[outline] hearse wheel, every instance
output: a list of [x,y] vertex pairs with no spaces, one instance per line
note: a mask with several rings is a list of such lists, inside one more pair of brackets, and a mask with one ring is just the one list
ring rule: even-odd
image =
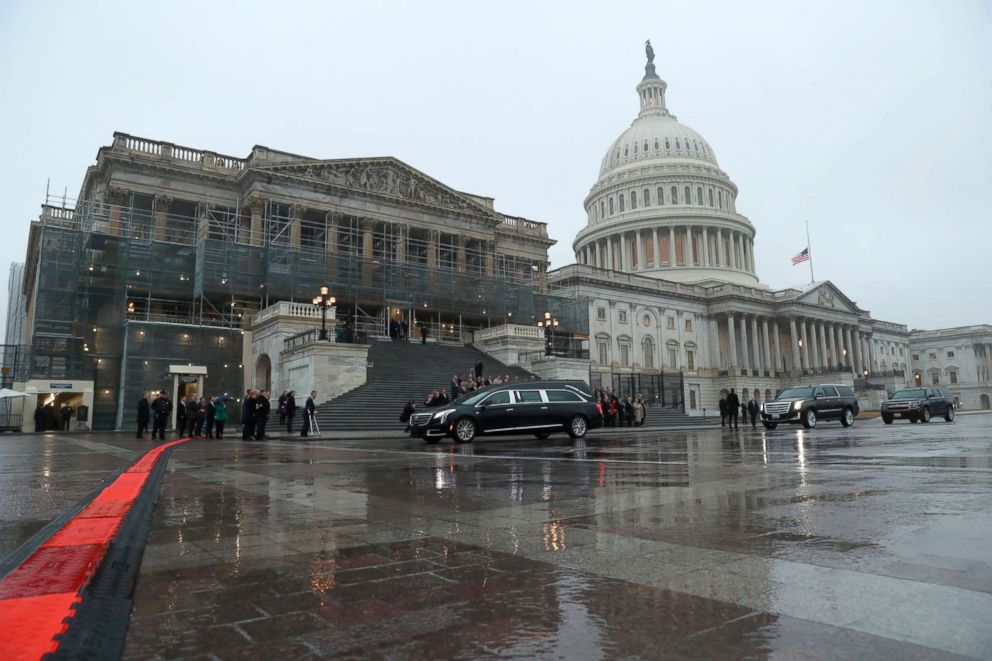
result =
[[476,426],[474,422],[471,418],[463,418],[458,420],[455,426],[454,439],[457,443],[465,443],[472,442],[476,434]]
[[585,418],[581,415],[576,415],[569,421],[567,430],[570,437],[574,439],[582,438],[585,436],[588,429],[588,424]]

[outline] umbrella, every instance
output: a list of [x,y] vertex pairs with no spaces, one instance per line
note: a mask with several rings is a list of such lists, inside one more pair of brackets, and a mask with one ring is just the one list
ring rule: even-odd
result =
[[6,388],[2,388],[4,389],[0,389],[0,399],[25,397],[29,396],[28,393],[25,393]]
[[214,398],[214,401],[220,402],[233,400],[234,398],[226,394],[222,395]]

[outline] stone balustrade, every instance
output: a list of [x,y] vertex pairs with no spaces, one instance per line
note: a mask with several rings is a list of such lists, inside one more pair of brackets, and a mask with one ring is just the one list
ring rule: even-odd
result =
[[[321,310],[312,304],[280,301],[265,308],[254,315],[248,324],[251,327],[256,327],[263,323],[276,318],[287,318],[295,320],[312,320],[317,322],[321,321]],[[332,307],[327,310],[327,320],[332,327],[336,317],[336,308]]]
[[539,339],[543,341],[543,335],[541,329],[535,326],[522,325],[518,324],[504,324],[474,331],[473,336],[473,341],[476,342],[502,337],[531,338]]
[[161,141],[154,141],[118,132],[114,136],[113,150],[123,152],[164,159],[189,165],[193,165],[206,169],[238,171],[243,170],[245,166],[245,160],[208,151],[200,150]]

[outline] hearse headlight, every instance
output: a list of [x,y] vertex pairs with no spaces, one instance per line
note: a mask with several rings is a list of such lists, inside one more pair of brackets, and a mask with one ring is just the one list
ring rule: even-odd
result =
[[455,409],[448,409],[436,412],[433,417],[433,421],[444,423],[449,414],[455,411]]

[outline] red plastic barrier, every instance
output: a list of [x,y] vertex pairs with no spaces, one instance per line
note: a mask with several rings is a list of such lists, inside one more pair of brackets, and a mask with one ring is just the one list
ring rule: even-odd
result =
[[93,501],[37,549],[20,565],[0,580],[0,658],[4,661],[36,660],[58,648],[57,636],[65,631],[67,619],[73,616],[72,607],[98,567],[131,506],[145,484],[150,473],[165,450],[191,439],[182,439],[160,445],[148,451],[101,492]]

